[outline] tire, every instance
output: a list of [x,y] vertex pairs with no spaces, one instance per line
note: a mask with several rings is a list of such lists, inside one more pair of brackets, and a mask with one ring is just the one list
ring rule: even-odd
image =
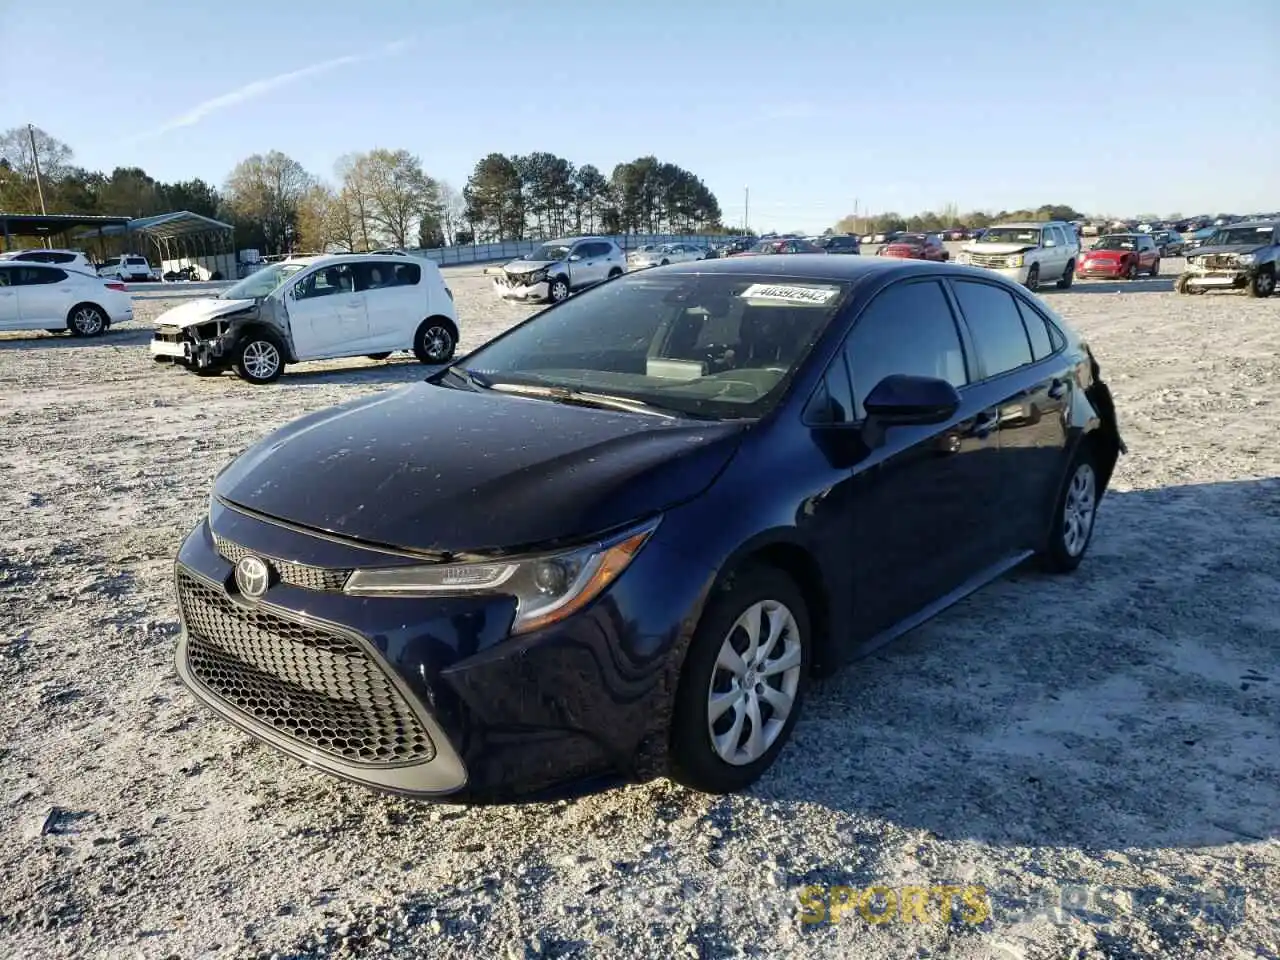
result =
[[1086,439],[1081,441],[1066,477],[1054,509],[1048,544],[1041,556],[1041,564],[1049,573],[1064,573],[1074,571],[1081,563],[1091,542],[1099,499],[1097,464],[1090,442]]
[[1072,286],[1074,279],[1075,261],[1071,259],[1068,263],[1065,271],[1061,278],[1056,283],[1057,289],[1068,289]]
[[665,266],[669,265],[669,260],[665,259],[664,259],[660,262],[660,266]]
[[414,334],[413,353],[420,363],[428,365],[437,365],[449,362],[455,354],[457,343],[457,334],[451,323],[447,319],[437,317],[425,319]]
[[[683,666],[670,732],[669,773],[673,780],[693,790],[714,794],[731,793],[751,785],[771,766],[788,739],[798,717],[808,683],[811,644],[810,617],[800,590],[786,573],[769,566],[750,566],[732,575],[714,592],[701,616]],[[759,617],[768,610],[783,623],[775,642],[783,643],[785,658],[797,661],[781,672],[759,680],[750,662],[746,663],[748,687],[740,687],[741,678],[719,664],[722,650],[726,645],[740,654],[750,647],[748,638],[739,621],[746,616]],[[733,763],[722,757],[713,741],[713,732],[726,737],[737,726],[737,740],[726,740],[725,752],[741,751]],[[750,713],[753,705],[756,716],[767,715],[762,724],[765,739],[752,749]],[[780,723],[773,704],[757,694],[767,684],[774,692],[771,701],[781,704],[790,693],[790,706]],[[712,697],[735,697],[714,722],[710,716]],[[779,663],[780,657],[772,656],[764,663]]]
[[1139,275],[1138,263],[1136,259],[1132,261],[1131,260],[1125,272],[1124,277],[1126,280],[1133,281],[1137,279]]
[[1026,288],[1033,291],[1037,290],[1039,286],[1039,275],[1040,273],[1038,264],[1033,264],[1030,269],[1025,284]]
[[1184,295],[1188,295],[1190,292],[1188,285],[1189,276],[1184,273],[1177,278],[1174,285],[1174,289],[1177,294]]
[[1160,275],[1161,260],[1158,256],[1154,261],[1148,275],[1152,277],[1156,277]]
[[67,319],[67,328],[73,336],[82,337],[92,337],[99,336],[105,332],[109,325],[106,315],[100,308],[92,304],[77,304],[69,311]]
[[285,352],[282,344],[272,333],[252,331],[242,337],[234,352],[233,369],[240,378],[255,385],[263,385],[275,382],[283,373],[285,365]]
[[567,278],[561,276],[557,276],[551,280],[548,291],[549,299],[554,303],[559,303],[567,299],[571,292]]
[[612,280],[618,277],[623,275],[623,269],[615,267],[609,271],[607,280]]
[[1248,296],[1254,298],[1268,298],[1275,292],[1276,282],[1274,272],[1259,270],[1249,282],[1246,288]]
[[366,355],[369,360],[380,361],[385,360],[391,356],[391,352],[382,352]]

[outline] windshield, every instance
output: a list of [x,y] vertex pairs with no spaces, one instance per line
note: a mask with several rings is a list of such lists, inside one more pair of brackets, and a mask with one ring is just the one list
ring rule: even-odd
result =
[[978,242],[983,243],[1014,243],[1032,245],[1038,245],[1040,241],[1040,230],[1036,228],[1008,227],[994,227],[986,230]]
[[570,255],[570,247],[565,244],[544,244],[523,258],[524,259],[534,261],[562,261]]
[[534,318],[474,353],[465,363],[468,371],[492,384],[515,383],[558,387],[629,399],[690,416],[717,419],[761,417],[782,399],[793,375],[840,306],[848,284],[838,282],[781,280],[733,273],[658,277],[633,275],[576,296]]
[[786,241],[770,240],[757,243],[750,248],[750,252],[764,254],[782,252]]
[[895,243],[915,245],[924,245],[926,242],[926,236],[917,234],[905,234],[894,238]]
[[301,263],[286,263],[270,265],[256,271],[219,294],[218,298],[231,300],[246,299],[261,299],[267,296],[291,276],[304,269],[308,265]]
[[1215,231],[1206,244],[1210,246],[1223,245],[1245,245],[1254,246],[1269,243],[1274,229],[1272,226],[1257,227],[1225,228]]
[[1099,250],[1128,251],[1133,251],[1137,249],[1137,239],[1133,237],[1116,235],[1102,238],[1098,242],[1094,244],[1092,249]]

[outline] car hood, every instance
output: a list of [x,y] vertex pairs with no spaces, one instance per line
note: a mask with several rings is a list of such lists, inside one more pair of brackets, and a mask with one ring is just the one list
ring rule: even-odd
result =
[[439,555],[489,554],[579,540],[674,506],[704,491],[732,458],[745,424],[676,420],[583,407],[492,392],[474,392],[421,383],[310,414],[261,440],[229,465],[215,481],[215,494],[227,501],[274,518],[364,542]]
[[514,274],[523,274],[533,272],[553,266],[560,261],[544,261],[516,260],[504,265],[504,271]]
[[252,299],[242,299],[228,300],[212,298],[199,298],[181,304],[163,313],[156,321],[157,325],[166,326],[188,327],[205,323],[217,318],[242,312],[255,307],[257,302]]
[[1025,252],[1035,248],[1035,244],[1029,244],[1013,242],[1001,243],[978,243],[969,243],[963,248],[964,252],[986,254],[1007,255]]
[[1106,249],[1094,249],[1084,251],[1083,255],[1090,258],[1105,259],[1118,259],[1137,252],[1133,251]]
[[1196,248],[1196,256],[1223,254],[1232,254],[1237,255],[1256,252],[1265,248],[1269,244],[1246,243],[1248,244],[1224,245],[1209,246],[1202,244]]

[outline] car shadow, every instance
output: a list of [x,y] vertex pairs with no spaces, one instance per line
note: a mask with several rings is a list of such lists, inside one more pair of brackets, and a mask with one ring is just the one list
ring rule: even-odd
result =
[[1108,493],[1104,500],[1091,553],[1074,575],[1056,577],[1023,570],[996,582],[889,647],[813,686],[794,737],[769,774],[750,791],[758,797],[803,802],[863,820],[869,815],[946,838],[1009,845],[1109,848],[1203,846],[1280,837],[1280,618],[1274,598],[1280,586],[1280,481],[1272,479]]
[[1096,293],[1163,293],[1172,292],[1176,275],[1162,275],[1154,277],[1144,276],[1132,281],[1126,280],[1117,281],[1076,279],[1070,288],[1060,290],[1054,287],[1043,289],[1038,292],[1055,294]]
[[75,337],[67,333],[48,333],[41,331],[24,331],[20,333],[0,335],[0,351],[11,350],[87,348],[109,346],[113,347],[138,346],[148,344],[154,335],[151,328],[108,329],[104,334],[94,337]]

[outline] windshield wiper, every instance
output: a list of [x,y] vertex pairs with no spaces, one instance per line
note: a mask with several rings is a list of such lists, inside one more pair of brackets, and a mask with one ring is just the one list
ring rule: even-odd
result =
[[445,372],[461,380],[473,390],[481,390],[490,389],[494,386],[487,378],[466,368],[454,365],[447,368]]
[[490,388],[497,391],[532,397],[539,397],[558,402],[586,406],[620,410],[628,412],[643,413],[668,419],[676,419],[675,415],[653,405],[639,400],[594,392],[573,390],[565,387],[531,385],[511,383],[492,383]]

